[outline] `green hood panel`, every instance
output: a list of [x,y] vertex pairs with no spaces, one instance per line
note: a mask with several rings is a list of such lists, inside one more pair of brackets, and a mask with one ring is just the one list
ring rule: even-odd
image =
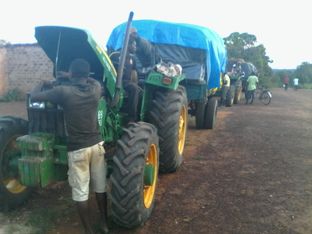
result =
[[104,77],[111,79],[109,83],[113,83],[116,79],[116,72],[106,52],[97,44],[88,31],[76,28],[57,26],[40,26],[35,28],[35,38],[37,39],[38,43],[52,61],[55,67],[56,60],[57,62],[57,71],[67,71],[72,60],[76,58],[84,58],[90,63],[92,76],[103,83]]

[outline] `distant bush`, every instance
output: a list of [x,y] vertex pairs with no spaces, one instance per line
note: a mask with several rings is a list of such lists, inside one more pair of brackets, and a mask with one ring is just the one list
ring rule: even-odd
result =
[[19,101],[24,101],[25,99],[25,93],[20,90],[21,89],[16,88],[15,89],[9,90],[4,96],[0,96],[0,102],[4,102]]
[[283,86],[281,85],[283,84],[279,80],[274,77],[261,77],[260,75],[259,80],[259,84],[269,88],[274,88]]
[[301,85],[302,88],[307,89],[312,89],[312,83],[308,83]]

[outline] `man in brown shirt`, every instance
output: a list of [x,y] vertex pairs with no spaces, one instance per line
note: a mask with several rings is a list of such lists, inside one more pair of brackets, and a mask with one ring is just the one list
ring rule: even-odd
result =
[[99,129],[97,118],[97,109],[101,93],[101,86],[99,82],[89,77],[90,67],[89,63],[83,59],[75,59],[71,64],[69,70],[69,84],[55,86],[48,90],[42,91],[42,87],[48,83],[44,82],[37,86],[31,93],[31,101],[48,101],[63,107],[67,133],[68,163],[69,168],[68,175],[69,184],[72,188],[72,198],[76,203],[79,214],[86,233],[94,233],[90,220],[88,209],[89,183],[95,192],[101,215],[102,221],[102,228],[104,232],[108,232],[107,224],[106,220],[107,216],[106,211],[106,165],[104,157],[105,152]]

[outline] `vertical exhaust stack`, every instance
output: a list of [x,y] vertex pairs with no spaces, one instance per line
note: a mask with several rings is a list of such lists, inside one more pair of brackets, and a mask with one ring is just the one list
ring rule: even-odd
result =
[[123,69],[124,71],[125,62],[128,50],[129,39],[130,35],[130,30],[133,17],[134,13],[131,11],[129,15],[127,23],[125,36],[122,49],[117,73],[116,89],[115,93],[114,98],[111,105],[114,106],[116,106],[119,101],[120,97],[120,92],[122,85]]

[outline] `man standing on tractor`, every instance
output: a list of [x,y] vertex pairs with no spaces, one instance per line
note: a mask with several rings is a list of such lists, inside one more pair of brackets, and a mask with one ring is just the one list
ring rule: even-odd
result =
[[72,188],[72,198],[76,203],[78,212],[86,234],[94,234],[90,219],[88,201],[89,195],[89,185],[91,185],[95,193],[101,216],[101,230],[108,233],[107,220],[106,173],[106,165],[104,157],[105,152],[99,129],[97,117],[97,109],[101,93],[101,86],[99,82],[89,77],[90,69],[89,63],[83,59],[74,59],[70,65],[69,72],[69,84],[54,86],[47,90],[47,85],[52,84],[47,81],[43,82],[34,88],[31,93],[31,101],[48,101],[63,107],[67,133],[68,167],[69,165],[68,176],[69,183]]
[[157,56],[155,48],[152,43],[151,43],[147,40],[139,36],[136,28],[131,28],[130,31],[130,42],[131,42],[135,41],[136,45],[136,48],[135,55],[142,68],[151,68],[155,66],[155,64],[159,62],[159,58]]
[[[123,86],[128,95],[128,101],[127,110],[129,122],[137,122],[137,108],[141,89],[138,84],[138,72],[139,66],[141,71],[152,69],[156,63],[155,50],[154,46],[148,41],[140,37],[137,32],[137,28],[130,28],[130,35],[128,51],[126,58],[124,71],[123,76]],[[108,51],[111,52],[110,57],[116,69],[118,68],[120,54],[119,51],[115,52],[108,48]]]
[[[136,46],[136,41],[130,39],[129,41],[129,45],[128,50],[125,61],[124,71],[122,80],[123,82],[123,87],[126,92],[127,92],[128,98],[127,109],[128,117],[128,121],[129,123],[138,121],[137,120],[137,108],[139,100],[140,91],[141,89],[138,85],[138,77],[137,72],[136,61],[134,58],[134,56],[136,52],[137,47]],[[120,55],[119,51],[117,52],[113,52],[110,56],[111,59],[116,69],[118,68],[119,64]]]

